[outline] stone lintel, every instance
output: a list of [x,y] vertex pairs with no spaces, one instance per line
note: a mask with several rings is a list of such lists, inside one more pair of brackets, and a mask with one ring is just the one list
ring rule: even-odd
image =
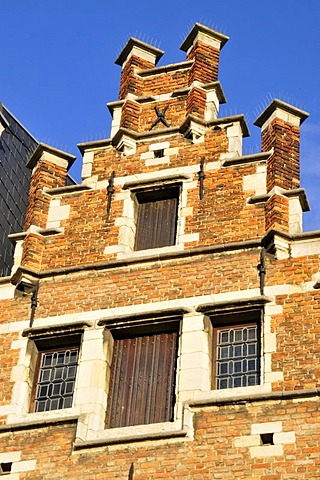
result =
[[189,49],[195,42],[201,34],[201,40],[206,43],[206,38],[208,38],[207,43],[211,44],[210,40],[214,42],[218,46],[220,51],[229,39],[229,37],[206,26],[199,23],[195,23],[195,24],[179,48],[186,53]]
[[175,320],[183,315],[192,311],[190,308],[181,308],[168,308],[134,314],[117,315],[116,318],[113,316],[107,317],[99,321],[98,322],[98,326],[108,325],[109,328],[113,326],[123,328],[125,322],[129,322],[130,326],[134,325],[145,324],[146,321],[149,322],[157,321],[162,323],[173,319]]
[[123,190],[127,189],[134,190],[141,189],[150,186],[155,186],[160,183],[164,183],[165,181],[165,185],[171,184],[174,182],[180,182],[184,180],[189,180],[193,177],[187,174],[177,174],[175,175],[159,175],[159,177],[153,178],[149,180],[145,180],[135,181],[128,182],[123,185]]
[[122,66],[128,58],[133,50],[145,52],[150,58],[150,62],[152,57],[155,65],[163,55],[165,51],[163,51],[158,48],[153,46],[133,37],[131,37],[126,44],[115,61],[115,64]]
[[58,160],[65,160],[67,163],[67,169],[68,171],[76,159],[75,155],[70,154],[51,146],[47,145],[43,143],[39,143],[35,151],[31,155],[26,163],[26,166],[31,169],[32,169],[36,166],[38,162],[47,152],[52,158],[56,158]]
[[70,333],[74,334],[78,332],[82,332],[87,326],[88,328],[92,327],[93,323],[88,321],[80,321],[70,324],[57,324],[53,326],[42,326],[29,328],[22,330],[22,336],[27,337],[32,339],[36,339],[40,337],[44,337],[48,338],[51,336],[59,334],[66,335]]
[[267,303],[272,301],[271,299],[265,296],[259,296],[257,297],[252,297],[244,298],[228,301],[224,301],[199,305],[196,309],[196,311],[210,315],[211,314],[216,314],[222,312],[233,311],[246,309],[251,309],[254,307],[260,307]]
[[289,123],[291,123],[290,118],[294,119],[295,117],[298,121],[299,126],[309,117],[309,113],[278,99],[274,99],[264,111],[260,115],[253,124],[263,129],[268,121],[272,118],[274,113],[276,118],[281,111],[289,115],[287,118]]

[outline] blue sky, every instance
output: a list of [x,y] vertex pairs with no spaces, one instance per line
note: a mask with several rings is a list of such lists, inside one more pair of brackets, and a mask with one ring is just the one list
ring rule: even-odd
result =
[[8,1],[0,0],[1,9],[0,62],[0,99],[37,139],[77,155],[77,162],[70,173],[79,181],[80,177],[81,157],[76,146],[80,142],[110,137],[110,116],[105,103],[117,99],[120,74],[120,68],[113,63],[130,35],[155,44],[166,52],[158,65],[185,60],[185,54],[179,50],[180,44],[195,22],[203,23],[229,36],[230,40],[222,50],[220,66],[220,80],[228,102],[221,108],[220,116],[245,113],[251,135],[244,143],[244,153],[252,153],[260,150],[260,130],[252,124],[271,98],[279,98],[309,112],[311,117],[301,127],[301,184],[306,190],[313,211],[304,215],[304,230],[320,229],[320,0],[314,0],[213,0],[162,0],[157,2],[126,0],[117,3],[106,0],[12,0]]

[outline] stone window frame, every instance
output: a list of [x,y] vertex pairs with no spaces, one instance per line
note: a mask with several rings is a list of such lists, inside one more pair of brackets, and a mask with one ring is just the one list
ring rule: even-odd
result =
[[[177,345],[176,360],[174,386],[174,394],[175,400],[173,406],[173,420],[160,423],[161,425],[170,424],[181,423],[181,406],[177,400],[179,389],[179,361],[181,354],[181,346],[183,330],[183,320],[184,316],[189,310],[185,308],[172,308],[148,313],[132,314],[103,319],[98,322],[98,326],[104,328],[104,334],[103,334],[105,346],[104,350],[107,352],[106,359],[107,365],[105,391],[107,396],[109,391],[110,373],[111,369],[113,346],[113,332],[135,331],[147,334],[155,331],[160,332],[168,330],[168,325],[173,323],[179,325],[177,331]],[[120,427],[112,428],[108,428],[104,426],[105,420],[103,417],[103,430],[108,433],[134,430],[137,426]],[[137,428],[148,428],[153,429],[152,425],[158,425],[160,424],[139,424]],[[106,403],[105,410],[105,418],[108,406]]]
[[[189,242],[197,241],[200,234],[185,234],[185,229],[186,217],[192,213],[192,209],[187,209],[187,200],[188,190],[197,188],[197,180],[193,180],[193,175],[184,174],[166,174],[152,178],[145,178],[141,177],[141,180],[127,182],[122,185],[123,192],[119,194],[124,203],[122,216],[116,220],[116,225],[119,226],[119,245],[117,257],[119,258],[141,257],[146,255],[150,256],[162,253],[167,253],[184,250],[184,243]],[[176,186],[180,188],[177,217],[176,241],[174,245],[160,247],[141,250],[135,250],[136,227],[137,221],[138,204],[136,194],[141,192],[153,189],[166,188],[170,188]],[[109,253],[109,247],[106,247],[105,253]]]
[[[72,408],[74,402],[75,386],[77,378],[80,356],[81,340],[81,336],[77,335],[73,335],[71,336],[64,337],[58,336],[53,343],[51,338],[48,343],[46,338],[43,342],[35,341],[35,347],[37,350],[37,359],[33,377],[30,407],[30,412],[33,413],[48,411],[62,410],[68,408]],[[47,395],[46,406],[44,409],[40,409],[40,405],[43,401],[39,393],[42,373],[49,369],[51,373],[54,369],[56,365],[52,365],[48,368],[43,363],[44,356],[49,354],[58,355],[69,350],[70,351],[77,351],[77,360],[75,366],[75,375],[73,381],[71,396],[71,406],[64,406],[66,398],[61,392],[57,395]],[[55,400],[53,397],[63,403],[63,406],[56,408],[47,408],[49,401]],[[62,377],[60,383],[65,384]],[[66,367],[66,365],[64,364],[60,366]]]
[[[266,317],[269,318],[268,307],[268,303],[272,301],[270,298],[263,296],[248,298],[241,298],[237,300],[223,301],[214,303],[198,305],[196,311],[204,314],[210,321],[209,325],[208,338],[210,346],[209,352],[210,356],[210,372],[211,394],[220,398],[237,395],[249,393],[252,389],[253,392],[264,391],[271,391],[271,382],[266,381],[266,374],[265,370],[266,360],[266,331],[265,327]],[[232,318],[236,318],[237,315],[241,315],[242,319],[241,324],[254,322],[258,324],[260,333],[260,357],[259,361],[260,367],[260,381],[257,385],[236,387],[221,389],[216,388],[214,381],[215,377],[213,369],[215,341],[214,338],[214,328],[224,324],[232,326],[238,322],[232,322]],[[246,315],[249,315],[249,320],[245,321]],[[224,321],[229,316],[230,321]]]
[[[176,339],[176,345],[174,355],[175,358],[173,368],[172,394],[171,414],[169,419],[160,421],[160,423],[172,423],[176,419],[177,411],[176,401],[178,384],[178,361],[181,348],[182,322],[182,315],[179,310],[177,313],[169,313],[162,312],[153,316],[153,318],[144,317],[142,314],[135,317],[131,317],[129,321],[121,322],[117,321],[109,323],[104,327],[107,329],[109,338],[108,342],[109,358],[112,358],[108,366],[107,373],[107,383],[106,387],[108,392],[108,400],[110,400],[111,379],[110,374],[112,370],[112,363],[114,359],[113,352],[114,341],[119,338],[128,338],[132,336],[146,337],[153,334],[170,333],[175,332],[177,336]],[[119,427],[113,426],[108,427],[106,422],[105,430],[110,430],[115,428],[120,429],[128,427],[151,425],[156,422],[144,422]],[[109,406],[107,402],[106,411],[106,419],[110,421],[109,412]]]
[[[144,188],[135,191],[135,227],[136,225],[134,251],[147,250],[151,250],[157,248],[162,248],[175,246],[177,241],[179,209],[179,205],[181,202],[181,185],[174,183],[170,185],[166,184],[162,186],[148,188]],[[162,209],[167,210],[171,210],[172,220],[167,238],[161,238],[160,234],[156,236],[155,231],[156,224],[159,218],[158,211],[157,213],[157,217],[152,219],[151,234],[147,240],[143,237],[145,220],[140,216],[144,208],[144,214],[148,214],[149,210],[149,222],[150,220],[150,208],[154,215],[154,209],[153,205],[155,201],[160,202],[165,201],[170,199],[175,199],[175,205],[163,206]],[[174,238],[170,238],[170,230],[174,234]],[[140,244],[147,244],[149,246],[142,248]],[[152,243],[157,243],[159,246],[151,246]],[[167,243],[164,245],[159,245],[161,241]],[[160,219],[163,222],[163,216]],[[160,229],[164,226],[161,224]]]
[[[24,423],[31,424],[43,421],[49,421],[59,418],[72,417],[76,415],[79,409],[76,405],[77,401],[77,385],[80,374],[79,372],[81,363],[83,338],[86,328],[92,325],[87,322],[76,322],[72,324],[60,325],[62,324],[43,327],[38,326],[25,329],[22,333],[21,346],[21,351],[19,363],[14,369],[14,374],[15,382],[11,404],[14,405],[14,412],[8,415],[8,423]],[[41,411],[38,412],[34,411],[35,392],[36,388],[38,370],[39,358],[42,352],[53,348],[57,350],[73,345],[79,347],[78,362],[72,406],[60,409]]]
[[[222,390],[261,385],[261,361],[262,353],[261,346],[262,342],[261,333],[261,327],[263,320],[263,311],[259,309],[250,310],[247,309],[229,313],[219,313],[215,316],[210,315],[213,331],[213,337],[211,346],[212,350],[212,367],[211,384],[213,390]],[[256,355],[257,367],[259,381],[252,385],[244,385],[225,387],[218,387],[218,377],[217,368],[219,363],[218,354],[217,355],[218,350],[221,346],[218,339],[219,332],[224,328],[228,328],[232,330],[243,327],[248,327],[251,326],[256,326],[258,335],[257,341],[258,349],[259,349]],[[230,362],[234,360],[226,357],[226,361]]]

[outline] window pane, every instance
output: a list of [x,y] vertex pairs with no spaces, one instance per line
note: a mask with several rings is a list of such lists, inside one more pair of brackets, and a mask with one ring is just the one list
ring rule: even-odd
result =
[[52,410],[71,407],[77,368],[78,348],[69,349],[65,350],[61,350],[54,352],[40,354],[41,356],[41,365],[38,377],[38,384],[35,399],[35,412]]
[[217,339],[218,343],[216,350],[216,377],[218,389],[232,388],[250,385],[255,385],[259,383],[259,359],[258,324],[248,325],[218,329]]

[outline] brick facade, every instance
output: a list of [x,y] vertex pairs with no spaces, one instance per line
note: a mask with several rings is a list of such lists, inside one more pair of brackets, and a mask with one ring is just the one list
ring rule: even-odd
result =
[[[156,67],[163,51],[131,38],[115,62],[122,67],[119,99],[107,105],[113,117],[111,138],[78,145],[83,156],[82,184],[65,187],[65,178],[73,158],[66,153],[41,144],[29,161],[33,169],[25,228],[11,237],[17,245],[11,277],[0,280],[0,474],[10,479],[118,479],[127,480],[176,479],[320,479],[319,361],[320,301],[320,232],[302,232],[302,212],[309,209],[307,198],[299,182],[299,129],[308,114],[279,100],[274,100],[256,121],[262,132],[262,153],[242,155],[242,138],[250,134],[243,115],[219,118],[219,104],[226,102],[218,77],[219,54],[228,37],[197,23],[180,48],[186,52],[186,62]],[[140,420],[128,420],[124,426],[105,427],[110,398],[112,375],[121,375],[118,382],[126,393],[115,395],[114,402]],[[156,396],[159,409],[169,397],[172,413],[160,415],[161,423],[149,423],[144,412],[133,411],[133,404],[150,403]],[[178,342],[171,352],[175,365],[167,379],[156,366],[165,362],[162,334],[177,334]],[[66,362],[71,350],[79,353],[74,385],[64,379],[73,374]],[[153,236],[156,245],[142,250],[137,248],[136,235]],[[115,348],[116,342],[135,352],[129,359]],[[39,363],[52,355],[57,363],[51,371]],[[72,401],[67,407],[49,407],[55,400]],[[170,227],[174,233],[174,241],[164,234]],[[155,348],[151,361],[146,351]],[[139,338],[139,351],[132,340]],[[149,361],[140,363],[144,354]]]

